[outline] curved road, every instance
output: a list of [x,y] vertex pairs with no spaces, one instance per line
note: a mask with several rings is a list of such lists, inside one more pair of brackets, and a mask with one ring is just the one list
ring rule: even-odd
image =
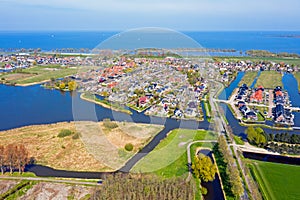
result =
[[196,143],[210,143],[215,142],[216,144],[217,140],[196,140],[198,141],[194,141],[188,144],[187,149],[187,157],[188,163],[189,173],[187,178],[186,181],[190,181],[192,174],[191,163],[192,165],[191,158],[190,149],[191,145],[195,144]]

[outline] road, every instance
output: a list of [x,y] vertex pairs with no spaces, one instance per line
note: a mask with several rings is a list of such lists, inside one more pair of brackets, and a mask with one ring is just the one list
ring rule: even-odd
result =
[[196,140],[198,141],[194,141],[188,144],[187,149],[187,158],[188,162],[189,172],[188,176],[186,180],[189,181],[190,181],[192,174],[191,163],[192,165],[191,156],[190,149],[191,145],[192,145],[196,143],[214,143],[212,142],[216,143],[218,141],[216,140]]
[[100,185],[96,182],[85,181],[69,180],[64,180],[51,178],[33,177],[24,177],[6,176],[0,176],[0,179],[5,180],[21,180],[38,181],[50,182],[59,183],[73,184],[82,185],[91,185],[93,186]]
[[[214,90],[211,91],[216,93],[214,95],[210,95],[210,102],[212,110],[214,114],[215,115],[211,115],[214,116],[215,129],[219,135],[224,135],[222,134],[227,133],[230,139],[233,144],[233,152],[231,150],[229,145],[227,141],[227,143],[229,150],[229,151],[233,157],[233,153],[236,157],[237,162],[240,167],[242,173],[245,178],[246,181],[245,182],[242,180],[243,185],[244,189],[243,196],[240,198],[248,200],[249,198],[245,185],[249,185],[249,182],[246,176],[245,177],[245,172],[243,168],[240,166],[243,166],[239,155],[237,151],[237,147],[235,143],[235,142],[230,134],[230,133],[224,120],[221,116],[220,118],[220,113],[219,106],[216,106],[216,98],[218,98],[214,96],[216,96],[217,92]],[[222,85],[222,84],[214,80],[211,81],[218,85]],[[222,88],[222,86],[217,87],[220,88]]]

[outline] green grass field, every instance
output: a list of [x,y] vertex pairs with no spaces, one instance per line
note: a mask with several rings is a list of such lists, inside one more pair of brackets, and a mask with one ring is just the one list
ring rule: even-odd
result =
[[37,66],[22,70],[26,73],[35,74],[31,77],[15,81],[19,84],[26,84],[35,82],[39,82],[47,80],[49,80],[52,78],[56,78],[54,79],[60,78],[74,74],[78,72],[78,67],[68,68],[53,65],[47,66]]
[[[0,78],[3,78],[9,82],[13,83],[22,84],[28,84],[45,81],[50,81],[51,78],[58,79],[56,78],[61,78],[72,75],[77,73],[79,69],[79,67],[62,67],[59,65],[45,65],[41,66],[35,66],[25,69],[23,69],[17,72],[8,73],[4,74],[1,75]],[[82,68],[80,68],[80,70],[85,70]]]
[[[161,141],[157,147],[135,165],[131,171],[134,172],[151,172],[156,174],[167,178],[177,176],[182,176],[187,175],[188,171],[187,164],[187,160],[186,149],[188,144],[193,141],[198,140],[212,140],[216,139],[216,135],[211,132],[200,130],[177,129],[170,132],[166,138]],[[203,143],[202,147],[203,146],[208,147],[212,147],[212,143]],[[191,152],[193,152],[194,145],[192,145]],[[196,145],[201,146],[201,143]]]
[[282,81],[282,76],[279,72],[273,71],[262,71],[256,82],[255,87],[262,86],[265,88],[269,88],[272,89],[276,87],[277,86],[283,86]]
[[245,56],[243,57],[215,57],[213,58],[227,61],[235,61],[248,60],[253,62],[266,61],[270,61],[278,63],[283,62],[287,64],[293,65],[292,64],[296,65],[300,65],[300,59],[298,58],[289,58],[271,57],[251,57]]
[[251,86],[251,85],[253,82],[258,73],[257,71],[249,71],[247,72],[246,72],[244,76],[240,82],[239,85],[240,86],[245,83],[246,84],[248,85],[246,86]]
[[257,181],[264,196],[268,200],[277,200],[275,199],[282,200],[293,200],[300,199],[300,192],[299,188],[300,180],[300,166],[283,164],[257,161],[253,161],[253,166],[256,181]]
[[300,72],[296,72],[294,75],[294,76],[296,79],[298,83],[298,91],[300,91]]

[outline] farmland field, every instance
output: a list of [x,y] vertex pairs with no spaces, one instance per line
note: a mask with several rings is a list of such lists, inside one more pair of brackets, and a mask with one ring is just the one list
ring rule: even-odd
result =
[[283,164],[267,162],[254,161],[253,166],[255,178],[259,184],[261,191],[263,191],[263,195],[266,199],[270,200],[274,200],[279,199],[277,200],[289,199],[287,200],[296,199],[300,199],[300,192],[299,188],[300,180],[300,166]]
[[272,89],[276,87],[277,86],[283,86],[282,81],[282,76],[279,72],[273,71],[262,71],[256,82],[255,87],[262,86],[265,88],[269,88]]
[[240,82],[239,85],[240,86],[245,83],[246,84],[248,85],[246,86],[251,86],[251,84],[252,84],[254,80],[257,75],[258,72],[256,71],[249,71],[247,72],[246,72],[244,76]]

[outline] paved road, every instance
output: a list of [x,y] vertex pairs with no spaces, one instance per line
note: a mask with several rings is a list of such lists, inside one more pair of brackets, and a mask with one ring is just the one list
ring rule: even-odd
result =
[[[242,162],[238,153],[237,152],[237,148],[235,142],[231,137],[230,132],[227,127],[226,123],[225,123],[223,118],[220,117],[220,113],[219,106],[216,106],[215,104],[216,102],[214,97],[213,99],[213,95],[210,95],[210,100],[212,111],[213,109],[215,113],[214,118],[215,127],[217,132],[221,135],[226,132],[230,138],[232,143],[233,143],[233,152],[231,151],[229,144],[228,145],[229,151],[233,157],[233,154],[234,153],[239,166],[242,166],[243,166],[241,162]],[[243,175],[245,178],[246,182],[244,183],[243,179],[242,181],[244,189],[244,193],[241,199],[244,199],[248,200],[249,198],[246,188],[245,184],[249,186],[249,182],[246,176],[245,175],[244,169],[241,167],[240,167]],[[212,80],[214,83],[223,85],[222,84],[216,81]],[[232,97],[229,101],[230,102],[232,101]],[[235,163],[234,163],[235,165],[237,164]],[[251,194],[251,191],[250,192]]]
[[88,182],[83,181],[69,180],[65,180],[49,178],[33,177],[22,177],[4,176],[0,176],[0,179],[11,180],[22,180],[39,181],[49,182],[60,183],[72,184],[85,185],[92,185],[94,186],[99,185],[98,183],[94,182],[86,181]]

